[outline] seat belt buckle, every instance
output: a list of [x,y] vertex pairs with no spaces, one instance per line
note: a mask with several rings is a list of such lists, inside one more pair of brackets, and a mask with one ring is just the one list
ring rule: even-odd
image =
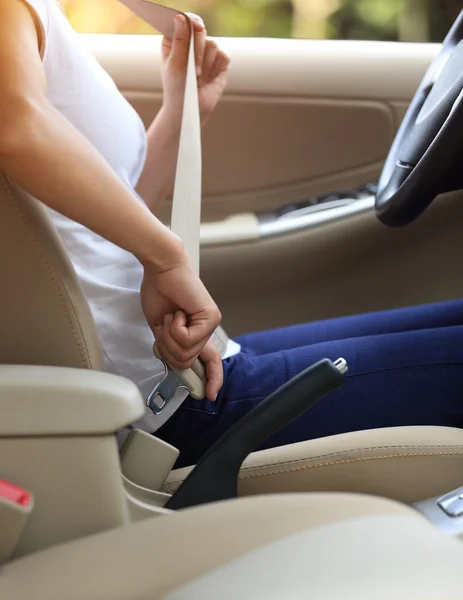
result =
[[22,488],[7,481],[0,479],[0,566],[10,559],[17,544],[33,508],[33,498],[31,494]]
[[161,414],[176,394],[178,389],[184,389],[188,391],[189,395],[198,400],[205,398],[207,379],[204,364],[200,359],[196,359],[191,368],[184,370],[177,369],[170,366],[161,356],[155,342],[153,348],[154,354],[162,363],[164,367],[164,376],[148,396],[146,404],[155,415]]

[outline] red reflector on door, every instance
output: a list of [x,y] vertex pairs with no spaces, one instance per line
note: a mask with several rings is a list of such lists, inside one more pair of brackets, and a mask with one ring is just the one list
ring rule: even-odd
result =
[[22,506],[29,506],[31,499],[31,495],[25,490],[7,481],[0,479],[0,497]]

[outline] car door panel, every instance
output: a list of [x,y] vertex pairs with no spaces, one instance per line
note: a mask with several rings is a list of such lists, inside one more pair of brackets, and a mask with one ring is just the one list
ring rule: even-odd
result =
[[415,223],[406,228],[389,229],[379,223],[372,210],[287,235],[271,237],[257,241],[248,240],[235,245],[205,246],[202,252],[202,278],[223,312],[225,325],[230,334],[237,335],[241,333],[327,318],[459,298],[463,296],[463,282],[460,259],[463,249],[461,226],[463,219],[463,195],[459,192],[440,197]]
[[[356,186],[376,178],[404,111],[437,48],[431,44],[392,44],[377,42],[357,42],[267,39],[240,39],[222,38],[221,43],[232,57],[230,79],[225,96],[204,132],[203,220],[214,220],[245,210],[255,211],[272,208],[300,197]],[[160,41],[157,36],[84,36],[98,58],[148,126],[161,104]],[[166,219],[169,211],[167,205],[162,214]]]
[[[460,247],[458,222],[462,211],[459,193],[445,197],[411,227],[398,231],[379,225],[371,209],[339,219],[319,219],[319,225],[279,235],[263,237],[260,214],[320,194],[358,188],[377,179],[395,133],[419,82],[439,47],[431,44],[249,39],[222,39],[221,43],[233,59],[226,95],[203,132],[203,179],[202,276],[224,314],[224,323],[231,334],[316,319],[457,297],[461,294],[457,260],[451,248]],[[161,105],[160,40],[154,36],[85,36],[89,46],[148,126]],[[159,216],[168,222],[170,207],[167,201]]]

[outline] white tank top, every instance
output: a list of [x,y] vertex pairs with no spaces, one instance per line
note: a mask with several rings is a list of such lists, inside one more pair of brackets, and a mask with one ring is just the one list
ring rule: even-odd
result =
[[[133,192],[144,165],[146,156],[146,137],[143,123],[136,112],[119,92],[113,81],[83,44],[69,23],[56,0],[26,0],[39,16],[44,41],[41,51],[46,78],[48,99],[97,149],[117,173],[129,189]],[[138,385],[145,398],[163,371],[162,365],[152,353],[153,335],[144,318],[140,304],[139,292],[142,278],[142,267],[133,255],[121,249],[79,224],[50,210],[55,225],[62,238],[89,302],[97,327],[104,352],[107,370],[130,379]],[[157,419],[156,427],[162,422]]]

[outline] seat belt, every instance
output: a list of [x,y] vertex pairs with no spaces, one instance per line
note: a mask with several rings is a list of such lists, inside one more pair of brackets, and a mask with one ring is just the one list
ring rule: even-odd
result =
[[[182,239],[187,255],[195,271],[199,276],[200,250],[201,195],[202,172],[201,137],[197,81],[195,67],[194,38],[191,21],[187,18],[190,28],[190,42],[178,155],[174,186],[171,222],[171,230]],[[165,375],[148,397],[147,404],[155,415],[160,415],[175,396],[180,387],[186,389],[191,396],[197,399],[204,399],[207,380],[203,363],[198,359],[188,370],[179,370],[172,367],[161,357],[155,342],[153,350],[156,356],[165,364]],[[170,38],[174,36],[174,20],[176,15],[184,13],[175,9],[160,5],[150,0],[120,0],[127,7],[162,34]],[[213,334],[212,338],[218,349],[222,358],[235,353],[240,347],[232,341],[220,326]]]

